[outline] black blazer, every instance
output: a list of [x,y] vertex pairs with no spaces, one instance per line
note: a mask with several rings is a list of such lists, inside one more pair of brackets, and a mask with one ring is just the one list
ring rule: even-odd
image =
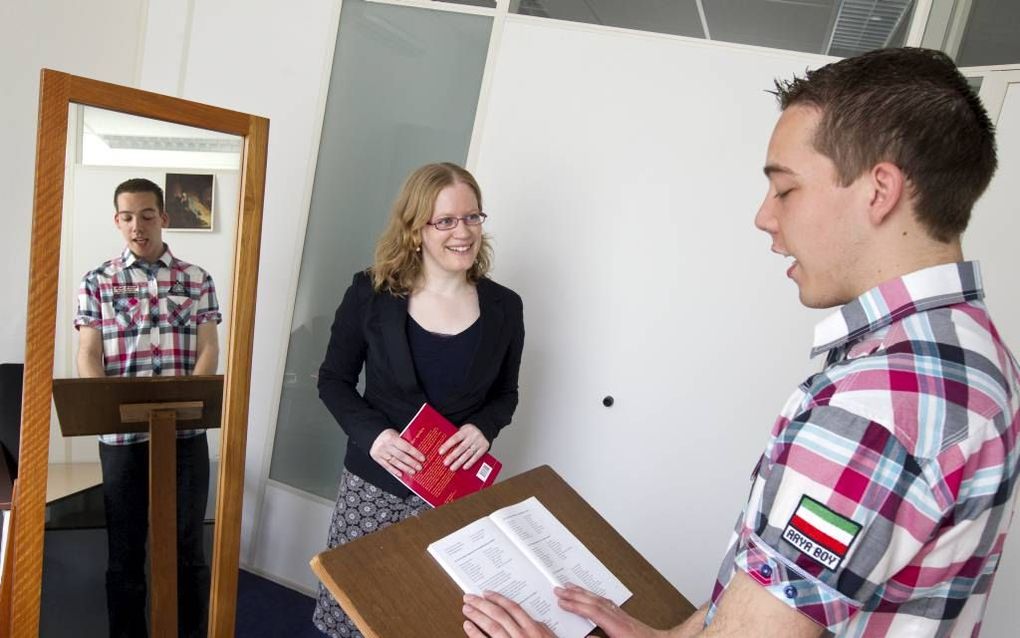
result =
[[[371,445],[383,430],[390,428],[401,431],[426,400],[416,376],[406,335],[408,300],[385,292],[374,292],[369,274],[358,272],[336,312],[324,361],[319,369],[318,395],[349,437],[344,462],[347,469],[382,489],[400,496],[412,493],[369,456]],[[473,423],[491,442],[510,421],[518,401],[518,375],[524,340],[523,309],[521,298],[511,290],[488,279],[481,279],[477,285],[480,310],[481,335],[464,385],[442,404],[433,406],[454,424]],[[365,388],[363,397],[356,387],[363,366],[365,370]]]

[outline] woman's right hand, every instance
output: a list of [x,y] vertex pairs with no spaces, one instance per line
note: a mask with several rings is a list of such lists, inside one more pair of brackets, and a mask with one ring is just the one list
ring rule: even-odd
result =
[[376,439],[373,443],[369,453],[372,458],[395,477],[400,478],[402,472],[412,475],[421,470],[425,457],[421,452],[408,442],[400,437],[399,433],[393,429],[385,429]]

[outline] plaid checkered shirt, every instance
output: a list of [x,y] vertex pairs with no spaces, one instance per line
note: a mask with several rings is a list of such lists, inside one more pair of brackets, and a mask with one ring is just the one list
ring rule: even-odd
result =
[[[104,369],[107,376],[178,376],[191,374],[197,361],[198,326],[209,321],[221,322],[221,318],[213,280],[204,269],[175,258],[168,247],[155,263],[142,262],[127,247],[119,257],[106,262],[84,276],[79,289],[78,306],[74,322],[75,327],[87,326],[99,330],[102,336]],[[102,443],[116,445],[129,444],[148,440],[148,433],[100,435]],[[194,436],[205,430],[181,430],[178,437]]]
[[1020,374],[1016,360],[1002,342],[984,304],[978,264],[965,262],[924,269],[881,284],[835,312],[817,326],[812,354],[829,353],[824,369],[806,380],[786,402],[752,478],[751,491],[722,564],[707,617],[710,624],[727,584],[739,568],[779,600],[839,636],[977,636],[1014,507],[1014,492],[1020,456],[1016,440],[1020,429]]

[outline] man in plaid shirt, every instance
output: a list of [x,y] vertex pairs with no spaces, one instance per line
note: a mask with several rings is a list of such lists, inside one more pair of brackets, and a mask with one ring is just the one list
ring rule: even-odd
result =
[[[81,377],[124,376],[165,376],[215,374],[218,361],[217,325],[221,320],[213,279],[203,269],[175,258],[162,240],[162,229],[169,224],[161,187],[146,179],[131,179],[119,185],[114,194],[114,222],[127,244],[122,254],[86,274],[81,282],[75,324],[79,331],[78,371]],[[148,516],[148,437],[147,433],[101,435],[99,444],[107,525],[109,557],[106,579],[110,636],[146,636],[146,584],[144,571]],[[181,636],[206,636],[209,572],[203,549],[203,525],[209,486],[208,448],[204,429],[177,432],[178,573],[179,630]]]
[[[964,261],[960,241],[972,208],[997,167],[993,128],[982,105],[947,56],[923,49],[885,49],[834,63],[775,87],[783,111],[770,140],[765,168],[770,187],[754,222],[772,238],[772,251],[794,259],[787,274],[798,286],[802,303],[813,308],[841,307],[816,327],[813,355],[826,354],[825,369],[804,381],[786,403],[752,477],[751,493],[739,518],[710,601],[681,626],[668,631],[652,630],[597,595],[572,587],[558,591],[562,607],[597,622],[609,636],[749,636],[816,637],[828,632],[840,636],[977,636],[1012,514],[1020,450],[1020,370],[989,318],[977,263]],[[468,636],[551,636],[504,598],[488,593],[484,598],[465,597]]]

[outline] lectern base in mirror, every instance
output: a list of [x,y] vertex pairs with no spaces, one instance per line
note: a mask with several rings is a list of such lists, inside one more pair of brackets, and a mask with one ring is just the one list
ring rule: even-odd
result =
[[53,396],[62,432],[66,436],[78,436],[138,432],[149,432],[149,556],[151,587],[151,636],[177,636],[177,569],[176,434],[178,429],[215,428],[220,426],[223,389],[223,376],[213,375],[185,377],[128,377],[69,379],[54,379]]

